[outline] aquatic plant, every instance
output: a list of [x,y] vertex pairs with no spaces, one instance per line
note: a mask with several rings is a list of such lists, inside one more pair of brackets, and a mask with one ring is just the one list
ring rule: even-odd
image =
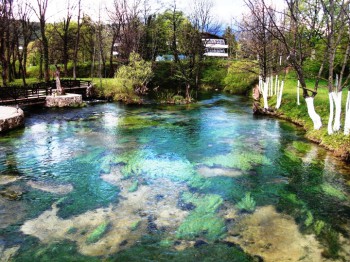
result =
[[202,164],[204,164],[211,167],[218,166],[229,168],[233,168],[242,170],[243,171],[247,171],[258,165],[270,165],[271,161],[265,156],[261,154],[254,152],[231,152],[231,153],[224,155],[220,155],[205,159]]
[[138,189],[139,184],[137,180],[135,181],[134,181],[132,185],[129,187],[128,192],[132,193],[130,192],[136,192]]
[[326,194],[330,196],[335,197],[341,200],[346,200],[347,198],[347,196],[340,190],[336,188],[332,185],[328,183],[325,183],[321,185],[321,190]]
[[240,202],[238,202],[236,206],[239,210],[249,212],[254,212],[256,207],[256,203],[254,199],[251,197],[251,193],[250,192],[246,192],[244,199],[243,197]]
[[90,244],[95,243],[101,239],[102,237],[106,232],[109,224],[108,222],[105,222],[100,225],[94,230],[92,232],[87,238],[86,243]]
[[301,153],[306,153],[310,151],[311,149],[311,145],[307,143],[299,141],[293,141],[292,145],[295,149]]
[[307,211],[306,214],[306,218],[304,222],[305,226],[307,227],[311,226],[314,220],[312,213],[309,211]]
[[108,155],[101,157],[103,158],[99,161],[101,161],[100,170],[101,170],[100,173],[103,174],[109,174],[111,172],[112,162],[114,160],[114,156],[112,154],[108,154]]
[[101,260],[99,258],[93,257],[83,255],[77,251],[76,243],[67,240],[60,242],[54,242],[50,244],[45,245],[38,243],[33,243],[33,241],[28,245],[22,245],[19,252],[11,258],[11,261],[49,261],[54,262],[65,261],[90,262],[90,261],[97,262]]
[[75,227],[71,227],[67,230],[67,234],[74,234],[79,230]]
[[130,227],[131,231],[134,231],[138,229],[141,224],[141,220],[140,220],[133,222]]
[[322,232],[323,240],[324,240],[327,247],[327,250],[323,251],[322,254],[324,256],[328,258],[332,258],[334,259],[339,257],[339,252],[341,248],[339,241],[339,236],[338,232],[334,231],[330,226],[325,226]]
[[319,236],[321,233],[326,224],[325,223],[325,222],[321,220],[317,220],[314,225],[314,230],[316,235]]
[[220,196],[212,194],[206,195],[192,194],[187,192],[182,194],[182,200],[186,203],[190,203],[196,206],[196,207],[186,218],[183,222],[178,229],[176,234],[177,238],[182,239],[193,239],[199,236],[203,236],[212,241],[221,238],[225,235],[226,230],[225,223],[223,218],[217,216],[216,212],[223,202],[223,200]]
[[149,117],[147,116],[134,115],[130,115],[122,118],[118,121],[118,126],[123,128],[132,129],[138,129],[151,127],[156,126],[160,123],[159,122],[149,119]]
[[195,172],[194,167],[189,161],[180,157],[175,154],[165,154],[161,156],[157,156],[148,150],[144,150],[136,151],[136,150],[118,156],[114,159],[114,163],[119,164],[125,164],[121,171],[125,178],[129,178],[133,176],[137,176],[142,175],[148,178],[154,179],[157,178],[165,177],[174,181],[178,181],[185,182],[191,179],[195,176]]

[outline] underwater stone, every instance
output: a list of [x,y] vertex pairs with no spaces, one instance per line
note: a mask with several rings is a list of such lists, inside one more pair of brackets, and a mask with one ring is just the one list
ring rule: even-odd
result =
[[9,200],[20,200],[22,196],[23,193],[21,192],[11,190],[7,189],[6,190],[0,191],[0,195]]

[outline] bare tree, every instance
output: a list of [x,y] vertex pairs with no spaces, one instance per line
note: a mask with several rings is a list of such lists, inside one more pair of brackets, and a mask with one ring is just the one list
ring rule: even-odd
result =
[[12,18],[12,1],[7,0],[3,0],[2,3],[0,10],[0,33],[1,37],[0,42],[0,56],[2,68],[2,75],[3,85],[6,86],[9,79],[9,67],[10,61],[9,57],[10,49],[9,51],[10,35],[10,22]]
[[82,24],[80,20],[81,20],[81,0],[78,0],[78,4],[77,9],[78,7],[77,24],[77,30],[75,40],[74,50],[73,57],[73,77],[75,81],[77,77],[76,69],[77,67],[78,53],[80,41],[80,33]]
[[18,20],[20,21],[21,33],[23,40],[23,41],[22,45],[20,45],[18,47],[22,46],[22,50],[18,52],[18,58],[22,73],[22,76],[23,84],[26,85],[25,79],[27,74],[27,66],[28,50],[28,46],[31,40],[32,40],[33,33],[34,27],[33,29],[33,24],[30,20],[31,13],[31,9],[27,0],[26,0],[22,2],[19,2],[17,7],[18,13]]
[[306,59],[311,57],[314,50],[315,43],[320,37],[322,25],[322,14],[318,13],[321,8],[319,0],[300,1],[298,0],[286,0],[287,7],[281,18],[279,20],[272,8],[267,10],[265,0],[260,0],[268,12],[267,13],[270,19],[272,30],[269,30],[273,37],[279,41],[283,46],[288,56],[288,61],[297,73],[300,84],[307,106],[309,115],[314,124],[314,129],[321,129],[322,123],[320,116],[316,113],[314,105],[314,99],[317,94],[317,89],[319,84],[319,80],[323,70],[324,65],[324,61],[323,61],[314,85],[313,90],[307,87],[305,79],[305,73],[303,66]]
[[69,47],[69,35],[70,25],[72,17],[72,11],[73,7],[70,2],[71,1],[67,1],[66,15],[60,23],[55,23],[54,26],[56,32],[60,38],[62,43],[63,64],[64,66],[64,75],[67,76],[68,74]]
[[142,4],[141,0],[135,0],[130,2],[126,0],[114,0],[114,10],[109,12],[109,16],[113,25],[113,30],[115,35],[114,40],[113,46],[110,50],[117,44],[118,48],[119,57],[124,60],[128,59],[131,52],[138,52],[140,47],[140,42],[142,35],[142,24],[140,20],[140,17],[142,13]]
[[[349,2],[333,0],[325,1],[321,0],[321,2],[325,19],[325,36],[326,46],[325,51],[327,55],[328,77],[328,85],[330,108],[330,112],[328,124],[328,134],[332,134],[335,132],[340,130],[341,120],[341,110],[342,90],[349,81],[350,73],[344,82],[343,80],[349,57],[350,42],[347,42],[345,54],[342,63],[340,72],[337,72],[336,67],[336,56],[342,48],[341,42],[344,38],[348,34],[348,30],[346,30],[346,26],[349,24],[347,15],[349,11]],[[335,106],[335,115],[334,112],[334,104]],[[334,119],[334,125],[332,124]]]
[[37,5],[36,7],[32,6],[32,9],[36,15],[39,20],[40,26],[41,38],[42,50],[42,54],[44,69],[44,79],[47,83],[50,79],[49,68],[49,51],[48,40],[46,34],[46,14],[48,6],[48,1],[50,0],[38,0],[36,1]]

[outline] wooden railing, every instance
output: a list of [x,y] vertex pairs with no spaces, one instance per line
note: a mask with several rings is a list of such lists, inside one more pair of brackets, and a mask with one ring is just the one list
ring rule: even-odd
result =
[[[29,104],[44,103],[46,96],[51,95],[55,92],[56,88],[56,84],[55,80],[52,80],[48,82],[40,82],[27,86],[14,86],[0,87],[0,104],[6,105],[15,104]],[[65,92],[82,94],[84,98],[86,95],[86,89],[91,85],[91,81],[80,80],[66,79],[61,79],[61,84],[65,91]]]

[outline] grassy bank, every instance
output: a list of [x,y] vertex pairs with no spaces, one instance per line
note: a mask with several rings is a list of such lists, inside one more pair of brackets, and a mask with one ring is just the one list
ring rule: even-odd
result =
[[[281,108],[277,111],[277,115],[281,118],[286,119],[303,127],[306,131],[306,137],[311,140],[321,145],[334,152],[338,156],[347,161],[350,161],[350,136],[343,135],[343,128],[341,131],[330,136],[327,131],[327,127],[329,115],[329,104],[328,91],[325,82],[322,82],[314,101],[316,112],[321,116],[323,127],[319,130],[313,130],[313,124],[308,115],[306,104],[300,89],[300,106],[297,105],[297,80],[292,74],[286,79],[283,92]],[[343,90],[342,111],[344,108],[346,101],[347,90]],[[274,96],[269,101],[269,107],[275,107],[276,103],[276,97]],[[307,84],[309,88],[313,86],[313,80],[308,80]],[[342,126],[344,123],[344,110],[342,113]]]

